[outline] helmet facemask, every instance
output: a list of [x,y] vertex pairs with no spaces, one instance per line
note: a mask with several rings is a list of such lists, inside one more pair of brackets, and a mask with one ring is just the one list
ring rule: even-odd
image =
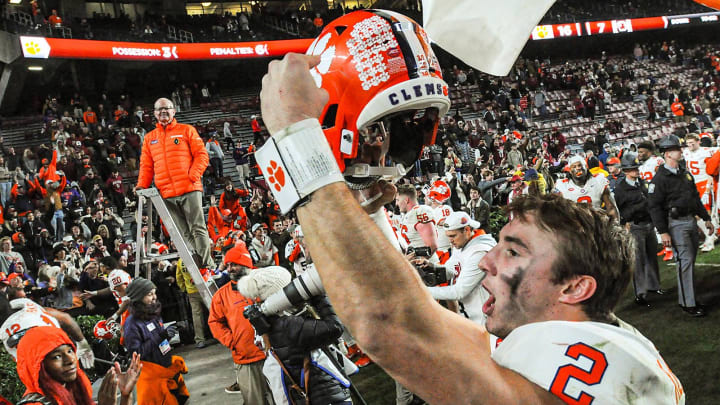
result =
[[390,182],[395,183],[409,172],[419,157],[425,145],[433,143],[439,123],[439,110],[434,107],[429,107],[422,111],[416,110],[403,111],[386,116],[360,130],[362,143],[358,146],[358,158],[346,160],[345,180],[349,187],[356,190],[365,189],[381,179]]

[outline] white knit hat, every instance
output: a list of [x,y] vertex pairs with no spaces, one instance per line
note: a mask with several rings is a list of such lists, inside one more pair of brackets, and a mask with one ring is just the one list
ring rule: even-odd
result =
[[237,283],[237,291],[246,298],[258,298],[262,301],[266,300],[269,296],[285,287],[291,280],[291,275],[287,270],[279,266],[270,266],[251,270],[247,276],[241,278]]

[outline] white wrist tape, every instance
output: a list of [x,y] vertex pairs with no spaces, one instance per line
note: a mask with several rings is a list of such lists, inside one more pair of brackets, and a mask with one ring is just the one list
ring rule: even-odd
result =
[[317,119],[306,119],[292,125],[273,135],[255,154],[256,160],[270,189],[275,197],[283,215],[288,212],[315,191],[329,184],[337,182],[344,182],[343,176],[339,169],[336,160]]

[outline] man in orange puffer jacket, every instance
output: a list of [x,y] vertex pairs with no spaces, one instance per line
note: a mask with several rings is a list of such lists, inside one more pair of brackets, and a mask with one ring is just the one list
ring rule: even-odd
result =
[[192,125],[180,124],[174,119],[175,111],[172,101],[161,97],[154,104],[154,114],[157,121],[156,129],[147,134],[144,139],[140,161],[140,168],[136,189],[149,188],[153,181],[165,201],[168,209],[180,232],[199,257],[199,268],[216,268],[211,255],[211,247],[202,207],[202,176],[209,163],[209,158],[203,141]]

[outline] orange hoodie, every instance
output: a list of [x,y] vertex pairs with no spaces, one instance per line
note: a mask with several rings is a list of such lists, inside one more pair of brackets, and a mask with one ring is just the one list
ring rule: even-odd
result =
[[[25,395],[32,393],[38,393],[48,397],[50,394],[43,391],[39,381],[42,364],[46,356],[60,346],[67,344],[71,345],[75,351],[77,347],[62,329],[50,326],[38,326],[28,330],[18,344],[18,351],[17,372],[22,382],[26,388]],[[92,389],[90,381],[78,365],[76,383],[84,386],[86,392],[92,395]],[[76,405],[73,403],[68,403],[64,402],[59,398],[51,398],[59,405]]]

